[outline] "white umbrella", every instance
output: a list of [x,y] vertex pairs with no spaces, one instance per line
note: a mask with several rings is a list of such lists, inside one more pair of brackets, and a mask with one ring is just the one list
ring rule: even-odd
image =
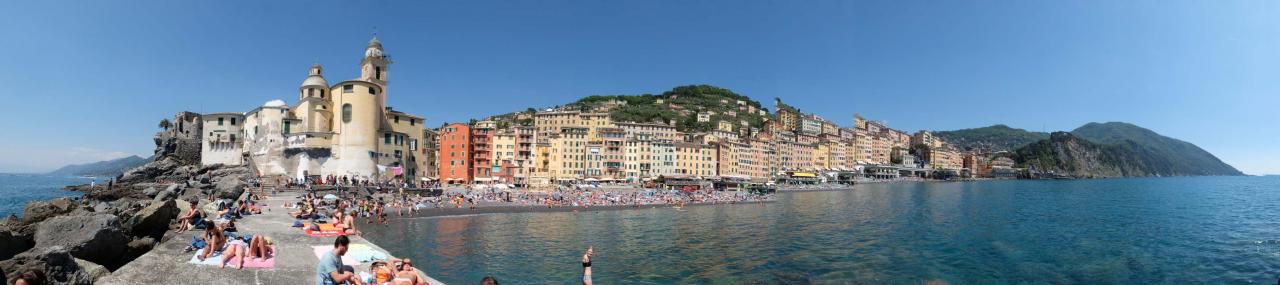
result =
[[330,200],[335,200],[339,198],[336,195],[332,194],[325,194],[327,195],[323,196],[323,199]]

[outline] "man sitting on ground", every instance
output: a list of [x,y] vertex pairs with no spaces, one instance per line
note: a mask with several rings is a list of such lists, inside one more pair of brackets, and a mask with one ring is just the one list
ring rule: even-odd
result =
[[346,253],[349,243],[349,239],[345,235],[336,237],[334,244],[334,249],[322,257],[316,268],[316,285],[340,284],[350,282],[351,284],[364,285],[357,274],[348,267],[342,264],[341,257]]

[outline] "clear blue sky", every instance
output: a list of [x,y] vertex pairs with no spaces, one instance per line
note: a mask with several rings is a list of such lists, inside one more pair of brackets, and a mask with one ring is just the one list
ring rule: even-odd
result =
[[1199,145],[1247,173],[1280,173],[1280,50],[1280,1],[1259,1],[495,1],[297,1],[18,1],[5,4],[6,16],[0,19],[0,94],[6,103],[0,105],[0,172],[46,171],[66,163],[94,161],[129,154],[150,155],[156,122],[178,111],[243,112],[274,98],[296,102],[296,89],[312,63],[323,63],[330,82],[356,77],[361,52],[375,27],[395,62],[390,71],[389,102],[398,109],[424,115],[432,125],[532,107],[562,104],[584,95],[656,93],[684,84],[716,84],[766,102],[775,97],[848,126],[854,112],[904,130],[945,130],[1002,124],[1034,130],[1069,130],[1091,121],[1126,121]]

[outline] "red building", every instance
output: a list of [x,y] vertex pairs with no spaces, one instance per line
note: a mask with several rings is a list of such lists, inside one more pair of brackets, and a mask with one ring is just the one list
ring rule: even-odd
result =
[[492,180],[494,166],[492,153],[493,149],[492,145],[495,128],[495,123],[491,121],[482,121],[476,123],[471,129],[471,147],[473,152],[472,157],[472,166],[474,170],[472,173],[472,181],[481,182],[491,182]]
[[471,184],[475,178],[472,167],[473,158],[472,139],[472,129],[468,124],[454,123],[442,127],[438,134],[439,146],[438,153],[439,176],[441,184]]

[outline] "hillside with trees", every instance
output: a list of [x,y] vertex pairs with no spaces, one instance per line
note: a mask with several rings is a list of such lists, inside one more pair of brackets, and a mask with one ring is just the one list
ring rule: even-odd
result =
[[1133,177],[1158,176],[1239,175],[1243,174],[1193,144],[1160,135],[1152,131],[1126,123],[1090,123],[1071,132],[1054,132],[1049,138],[1026,145],[1013,151],[1013,157],[1019,166],[1033,169],[1037,172],[1074,177]]
[[940,131],[934,132],[935,136],[963,150],[984,151],[990,152],[1009,151],[1016,149],[1034,142],[1049,138],[1050,134],[1042,132],[1033,132],[1022,129],[1012,128],[1002,124],[992,126],[948,131]]
[[1070,132],[1079,137],[1093,142],[1127,148],[1130,153],[1140,154],[1146,165],[1152,173],[1160,175],[1244,175],[1240,171],[1222,161],[1215,156],[1193,144],[1180,140],[1164,136],[1150,130],[1131,124],[1120,122],[1110,122],[1106,123],[1089,123]]
[[[758,112],[763,109],[760,103],[747,96],[741,95],[727,89],[709,85],[689,85],[674,88],[661,94],[623,95],[595,95],[585,97],[570,105],[581,107],[585,110],[592,109],[613,100],[619,100],[626,103],[610,109],[610,116],[613,121],[675,124],[678,130],[686,132],[701,132],[714,130],[719,121],[728,121],[734,124],[736,130],[741,127],[741,121],[747,121],[747,127],[762,128],[765,117]],[[708,122],[697,122],[697,115],[700,112],[714,113]],[[758,111],[754,113],[739,109],[738,101],[743,101],[743,106],[749,106]]]

